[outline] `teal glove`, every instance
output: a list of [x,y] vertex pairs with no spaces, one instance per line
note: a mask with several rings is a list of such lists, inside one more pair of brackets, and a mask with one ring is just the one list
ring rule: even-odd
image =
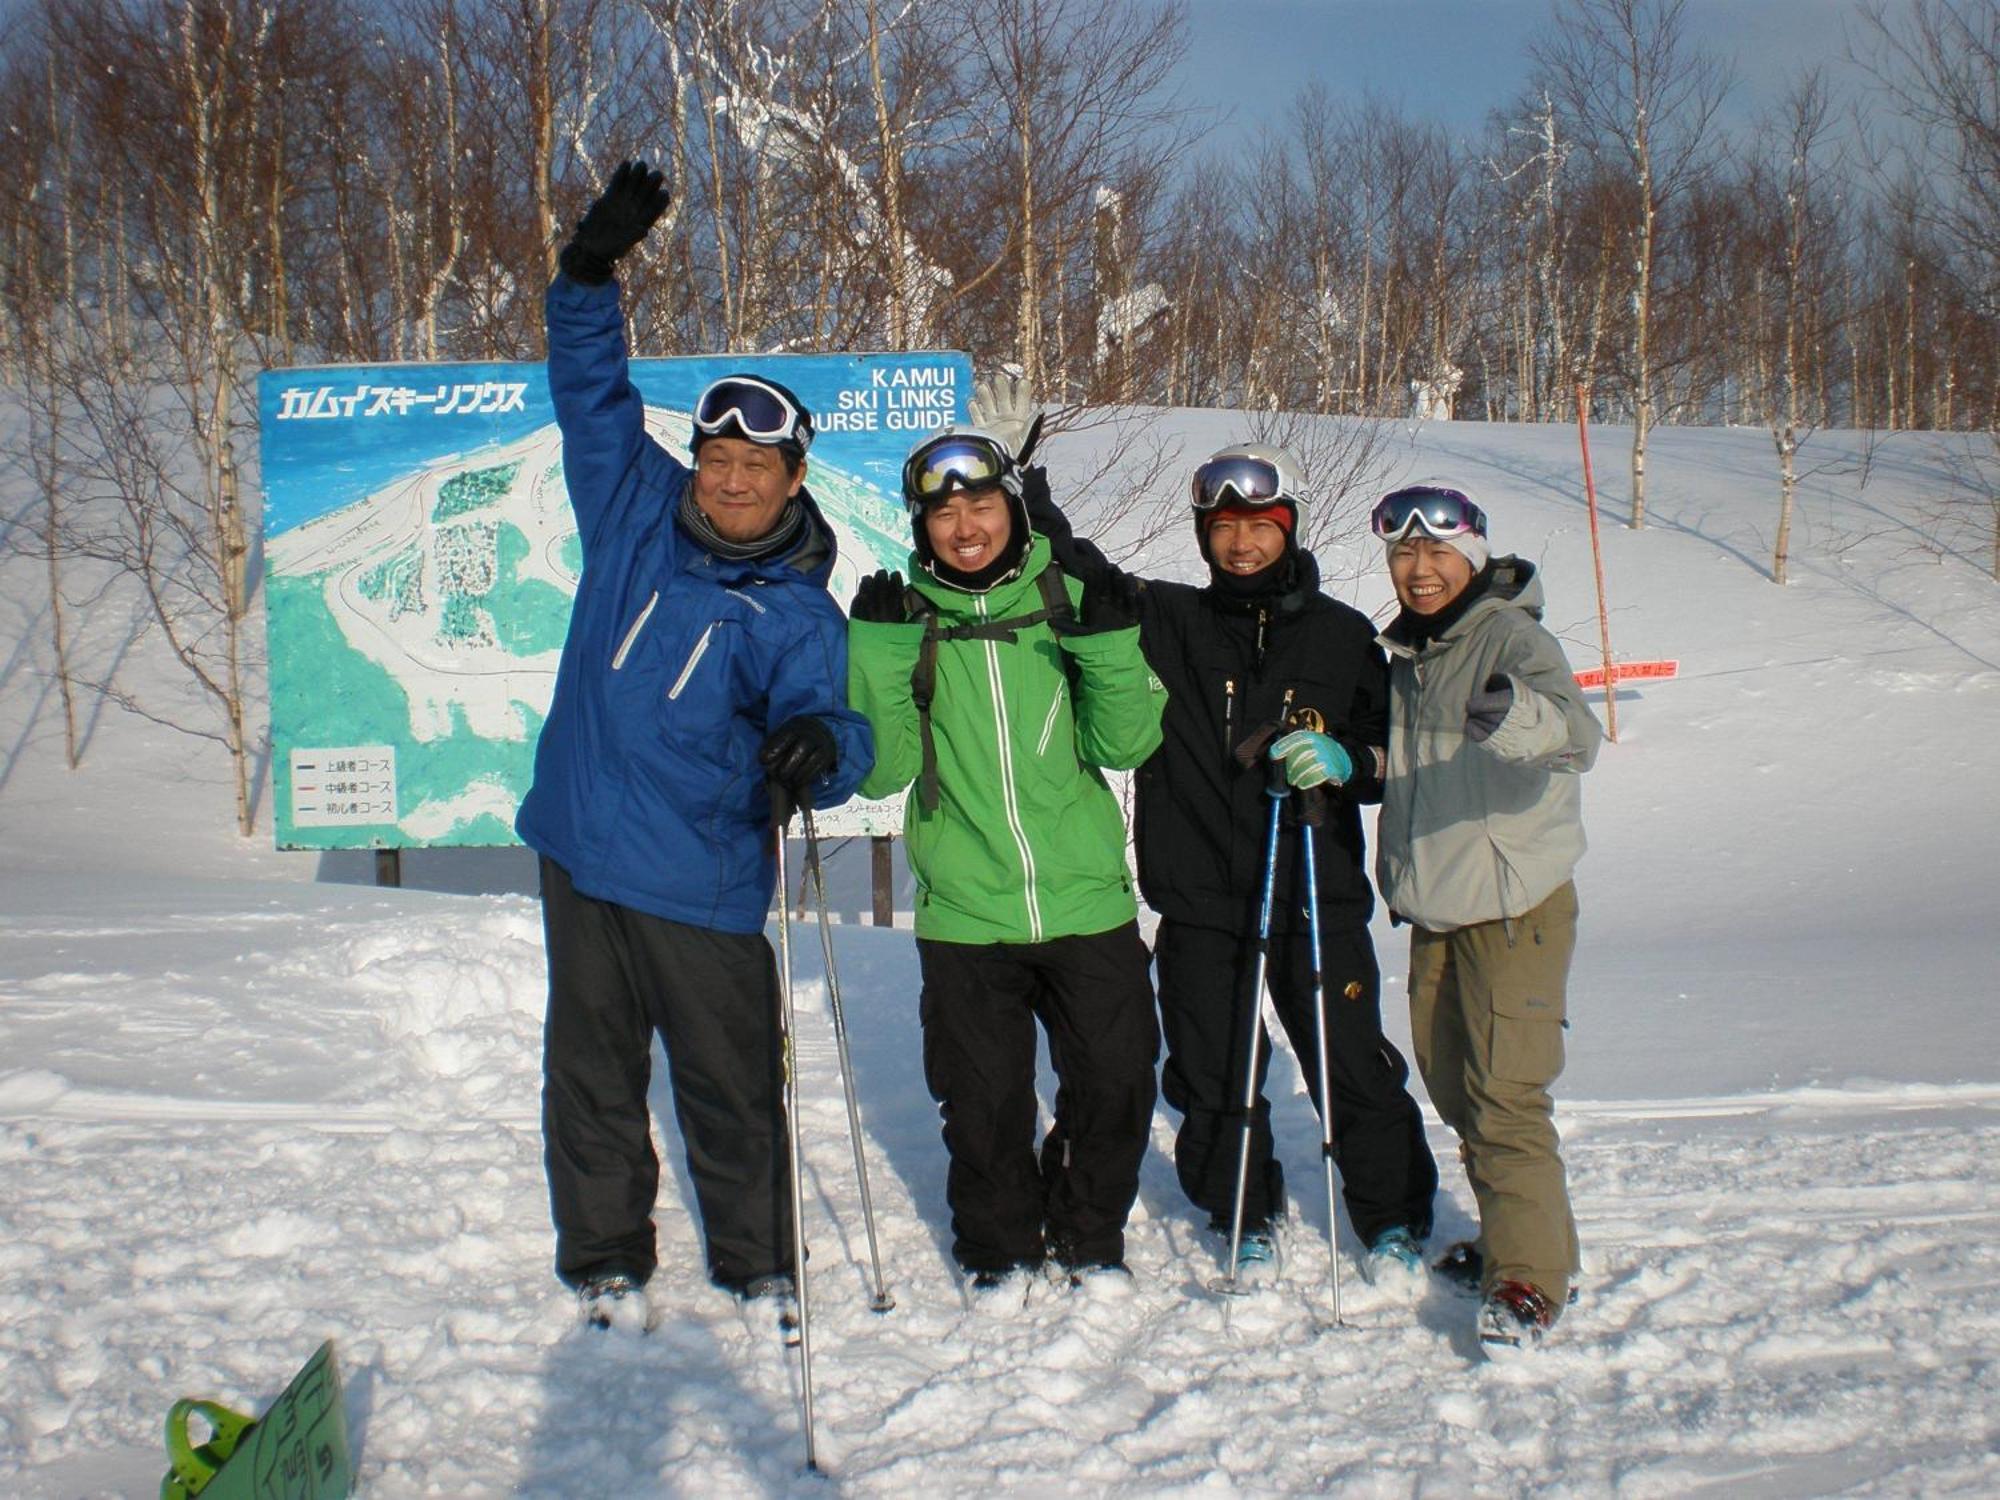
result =
[[1268,753],[1272,759],[1283,761],[1285,778],[1290,785],[1301,790],[1325,784],[1340,786],[1352,779],[1354,770],[1352,758],[1339,742],[1322,733],[1301,729],[1285,734],[1270,745]]

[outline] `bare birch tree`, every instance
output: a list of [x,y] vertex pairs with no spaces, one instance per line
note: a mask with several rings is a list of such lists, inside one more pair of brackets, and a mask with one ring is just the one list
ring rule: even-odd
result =
[[1727,80],[1720,64],[1690,41],[1684,0],[1561,0],[1556,31],[1530,49],[1556,99],[1573,120],[1573,128],[1601,157],[1622,160],[1636,192],[1635,215],[1629,231],[1631,401],[1634,433],[1631,455],[1631,527],[1643,527],[1646,507],[1645,468],[1648,428],[1653,416],[1655,273],[1665,214],[1709,167],[1708,141]]

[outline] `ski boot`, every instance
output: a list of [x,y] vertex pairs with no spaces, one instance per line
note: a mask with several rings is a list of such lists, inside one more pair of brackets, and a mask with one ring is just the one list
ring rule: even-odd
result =
[[775,1272],[749,1279],[738,1288],[737,1295],[748,1319],[754,1320],[753,1311],[767,1309],[774,1313],[777,1328],[788,1346],[796,1345],[800,1339],[799,1307],[794,1278],[790,1273]]
[[1420,1287],[1425,1276],[1425,1266],[1417,1238],[1407,1226],[1396,1225],[1377,1235],[1362,1262],[1363,1277],[1370,1285],[1400,1293],[1410,1293]]
[[590,1276],[579,1284],[577,1290],[580,1312],[584,1326],[592,1330],[642,1334],[651,1327],[649,1303],[642,1282],[626,1271],[613,1270]]

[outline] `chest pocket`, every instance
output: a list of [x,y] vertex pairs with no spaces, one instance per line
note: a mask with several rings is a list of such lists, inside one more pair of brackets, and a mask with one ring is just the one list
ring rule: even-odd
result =
[[735,741],[754,737],[743,715],[762,716],[763,686],[754,680],[753,658],[756,654],[751,630],[744,620],[725,615],[704,620],[680,634],[665,653],[656,689],[655,708],[667,737],[696,758],[734,764],[744,748]]
[[755,737],[739,715],[759,712],[764,690],[755,670],[755,620],[769,608],[728,591],[704,591],[693,600],[655,592],[637,606],[619,639],[610,664],[622,715],[639,735],[662,739],[697,759],[729,764],[743,749],[735,740]]

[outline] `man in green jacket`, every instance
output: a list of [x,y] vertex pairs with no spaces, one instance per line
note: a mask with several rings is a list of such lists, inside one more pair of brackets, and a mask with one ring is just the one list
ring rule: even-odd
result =
[[[960,426],[920,443],[905,464],[902,489],[913,520],[912,587],[886,571],[863,581],[850,611],[849,700],[874,729],[878,756],[861,792],[879,798],[911,785],[904,818],[908,857],[918,885],[915,919],[923,986],[920,1007],[926,1083],[941,1106],[956,1257],[979,1293],[997,1290],[1051,1260],[1075,1282],[1124,1283],[1123,1235],[1151,1125],[1158,1040],[1146,949],[1138,933],[1122,813],[1099,768],[1134,768],[1159,746],[1165,693],[1142,659],[1131,602],[1114,588],[1082,590],[1055,570],[1046,540],[1029,529],[1014,454],[990,433]],[[1035,1020],[1045,1027],[1058,1084],[1053,1127],[1036,1152]]]

